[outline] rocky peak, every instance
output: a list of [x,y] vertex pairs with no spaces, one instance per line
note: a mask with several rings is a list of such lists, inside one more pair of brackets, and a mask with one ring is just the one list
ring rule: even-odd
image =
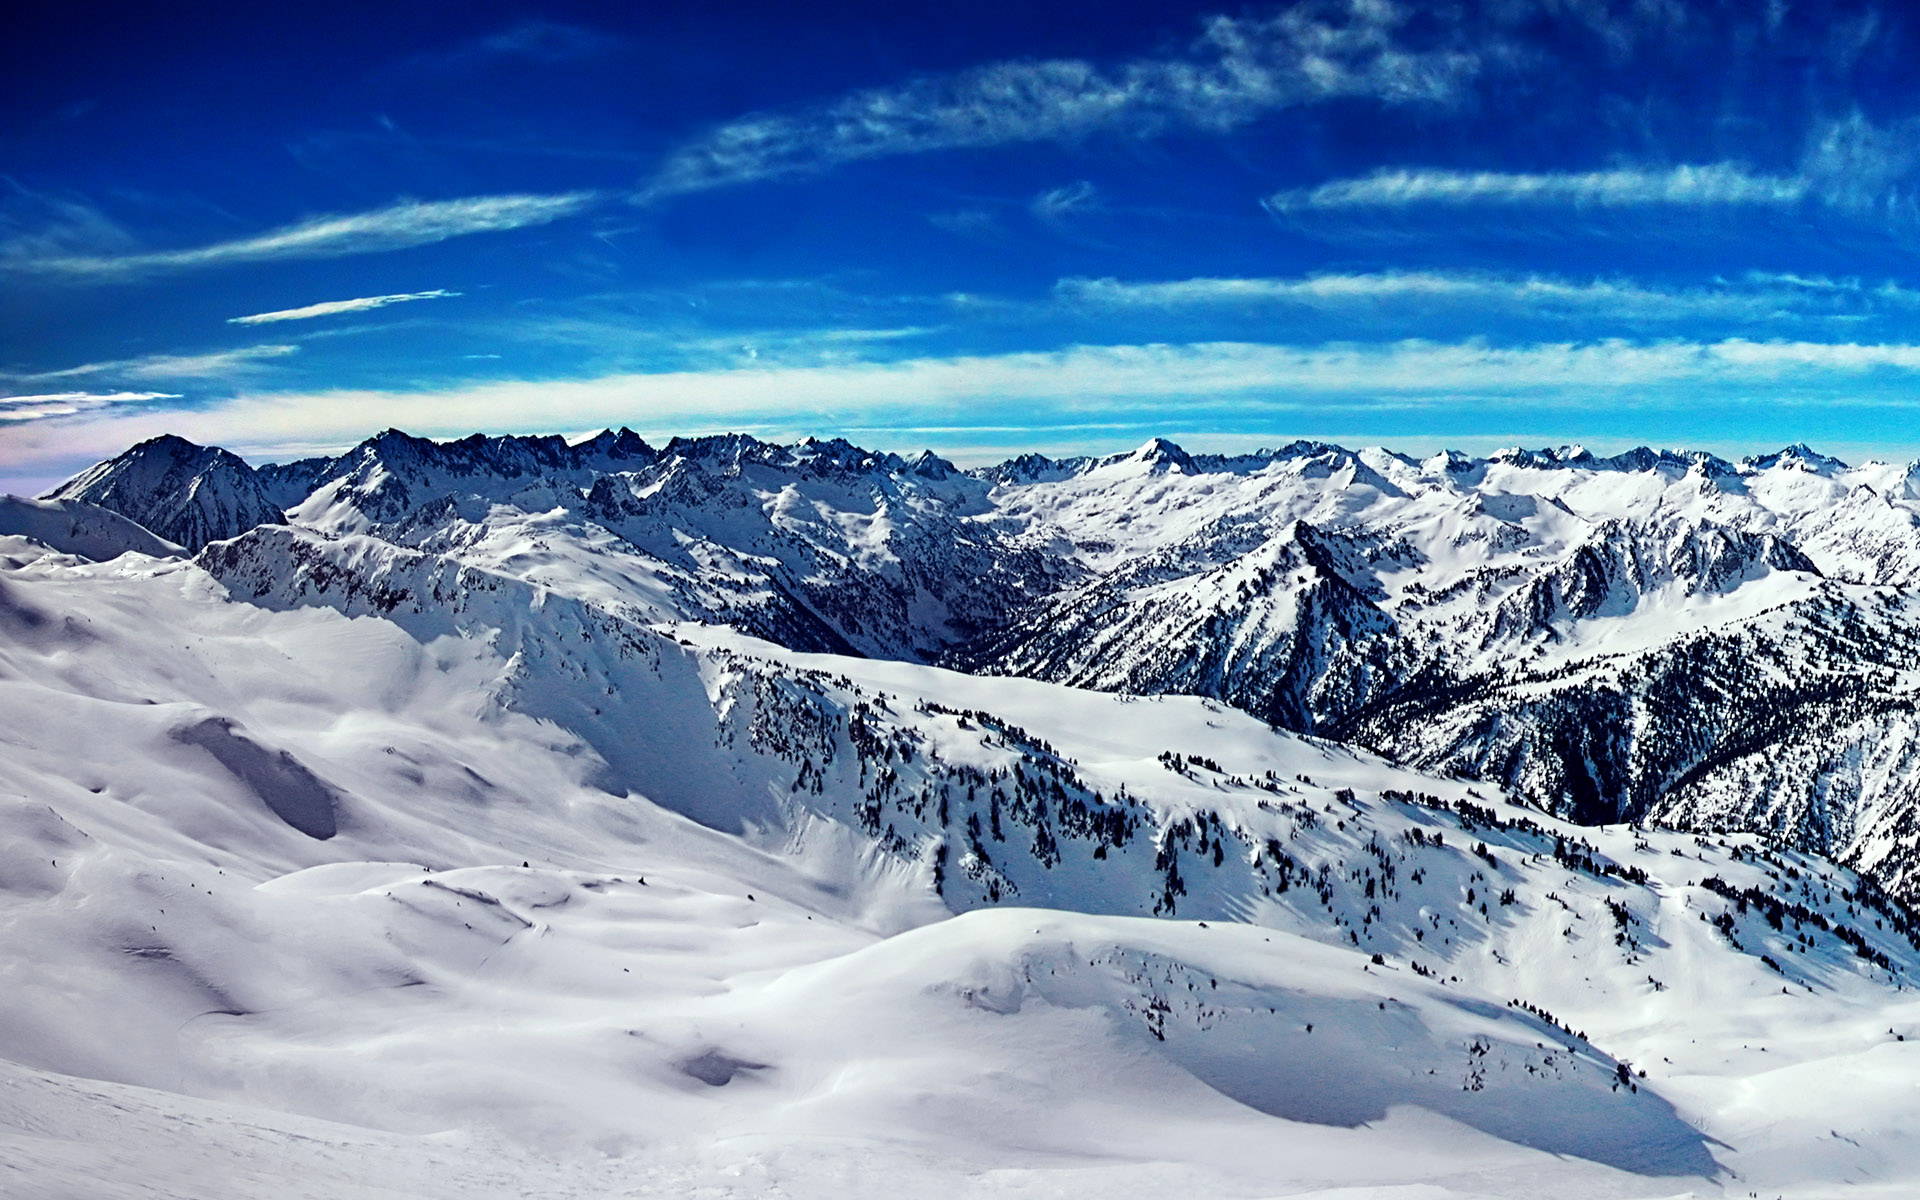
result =
[[201,446],[171,434],[147,440],[84,472],[46,494],[42,499],[83,501],[120,514],[165,540],[194,551],[212,541],[235,537],[257,525],[281,523],[283,511],[269,498],[252,468],[237,456],[219,447]]

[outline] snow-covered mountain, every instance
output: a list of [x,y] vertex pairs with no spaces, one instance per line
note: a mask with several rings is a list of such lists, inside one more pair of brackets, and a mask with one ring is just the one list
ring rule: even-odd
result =
[[[224,454],[150,443],[77,479],[99,497],[0,506],[0,1159],[32,1194],[689,1194],[1308,1193],[1610,1197],[1913,1188],[1920,925],[1902,902],[1920,881],[1914,694],[1920,635],[1903,567],[1920,509],[1893,466],[1846,467],[1801,448],[1744,463],[1649,450],[1602,460],[1576,448],[1424,460],[1303,442],[1253,456],[1193,456],[1163,441],[1105,459],[1022,459],[974,472],[825,441],[778,447],[739,436],[648,445],[624,431],[590,440],[379,436],[342,456],[255,470]],[[166,542],[122,517],[182,511],[174,487],[271,498],[267,518]]]
[[280,507],[269,499],[258,476],[244,461],[224,449],[200,446],[170,434],[149,440],[91,468],[48,493],[43,500],[86,502],[122,515],[164,539],[192,549],[283,519]]

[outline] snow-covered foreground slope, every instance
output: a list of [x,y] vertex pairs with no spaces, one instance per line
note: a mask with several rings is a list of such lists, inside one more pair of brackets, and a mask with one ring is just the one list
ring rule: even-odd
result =
[[1920,961],[1908,916],[1846,870],[1738,837],[1576,827],[1509,805],[1488,786],[1424,776],[1195,697],[1144,698],[785,649],[721,627],[668,621],[383,540],[266,526],[186,561],[130,555],[95,564],[16,536],[0,542],[0,1193],[42,1196],[1168,1195],[1595,1196],[1909,1194],[1915,1186]]

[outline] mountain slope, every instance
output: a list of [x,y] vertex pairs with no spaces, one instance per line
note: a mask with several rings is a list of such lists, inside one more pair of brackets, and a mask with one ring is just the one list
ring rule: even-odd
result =
[[[1853,873],[1753,838],[1569,826],[1459,780],[1431,777],[1189,697],[1135,698],[897,662],[795,652],[708,624],[648,625],[519,579],[367,538],[264,527],[182,562],[127,569],[21,552],[0,569],[0,700],[15,741],[0,761],[5,1073],[0,1123],[36,1185],[146,1168],[200,1195],[242,1194],[261,1154],[294,1154],[314,1195],[381,1186],[431,1195],[703,1187],[731,1164],[754,1190],[839,1195],[851,1161],[931,1191],[1009,1188],[1270,1194],[1276,1189],[1425,1186],[1433,1195],[1655,1195],[1860,1178],[1909,1185],[1911,1030],[1914,920]],[[107,1141],[68,1075],[140,1113],[188,1114],[224,1151],[196,1168],[140,1115],[107,1168],[49,1148]],[[323,789],[335,829],[323,838],[274,806],[289,771]],[[1802,1078],[1847,1076],[1847,1102]],[[450,1149],[472,1165],[439,1181]]]

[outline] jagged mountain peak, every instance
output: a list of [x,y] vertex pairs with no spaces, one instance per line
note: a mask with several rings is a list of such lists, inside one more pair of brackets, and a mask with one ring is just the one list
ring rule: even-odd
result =
[[1277,460],[1330,456],[1352,456],[1352,452],[1336,444],[1307,439],[1296,439],[1275,449],[1259,451],[1258,455]]
[[1802,443],[1796,442],[1774,453],[1748,457],[1742,460],[1743,464],[1752,470],[1761,471],[1778,467],[1803,470],[1815,474],[1829,475],[1847,469],[1847,464],[1836,458],[1821,453]]
[[1446,488],[1472,488],[1483,479],[1488,465],[1487,460],[1475,457],[1454,449],[1444,449],[1419,461],[1416,465],[1419,475],[1424,482]]
[[585,490],[600,475],[646,467],[657,461],[657,452],[630,429],[608,430],[571,445],[561,435],[474,435],[438,441],[389,428],[331,459],[311,459],[264,469],[266,485],[300,519],[329,529],[358,531],[412,520],[410,514],[464,497],[503,500],[545,492],[548,507],[557,497]]
[[805,437],[790,445],[764,441],[747,434],[732,433],[685,438],[675,436],[657,454],[662,463],[676,460],[727,476],[739,476],[748,466],[762,467],[806,477],[907,476],[936,482],[964,474],[950,462],[926,449],[911,457],[862,447],[843,438]]
[[1036,452],[1026,452],[995,464],[970,470],[966,474],[991,483],[1015,486],[1044,482],[1058,482],[1078,474],[1097,464],[1097,460],[1083,456],[1055,459]]
[[607,470],[654,461],[655,451],[632,430],[624,427],[616,431],[609,429],[573,444],[560,435],[489,435],[477,432],[455,439],[435,440],[391,428],[363,441],[333,461],[335,472],[344,472],[373,461],[397,471],[417,467],[459,475],[494,475],[510,477],[572,472],[588,469]]
[[1155,436],[1132,451],[1108,456],[1100,461],[1100,466],[1104,467],[1128,464],[1144,465],[1153,470],[1162,472],[1171,470],[1186,471],[1194,466],[1194,460],[1184,449],[1166,438]]
[[[123,472],[138,465],[149,470],[156,463],[185,465],[197,468],[208,463],[231,460],[244,466],[244,461],[220,447],[202,445],[173,434],[162,434],[137,443],[118,455],[102,462],[56,488],[56,492],[75,486],[79,481],[104,472],[108,467]],[[55,498],[52,492],[41,498]]]
[[772,446],[749,434],[729,432],[726,433],[686,436],[677,435],[671,438],[662,449],[662,456],[677,456],[685,458],[713,458],[766,448]]
[[[1539,470],[1571,469],[1629,473],[1655,471],[1663,468],[1680,471],[1696,470],[1712,475],[1729,475],[1738,471],[1733,465],[1707,452],[1638,446],[1609,456],[1597,456],[1583,445],[1565,445],[1555,448],[1528,449],[1515,447],[1494,452],[1486,461],[1495,464]],[[1469,471],[1475,461],[1458,456],[1435,466],[1452,471]]]
[[234,537],[258,525],[281,522],[283,510],[267,496],[253,469],[242,459],[221,447],[200,445],[174,435],[162,435],[140,443],[112,459],[103,461],[44,495],[41,499],[85,501],[124,516],[161,538],[194,551],[209,542]]
[[576,450],[604,451],[616,448],[629,448],[636,449],[647,447],[647,443],[629,427],[623,425],[617,429],[609,427],[572,444]]
[[357,448],[359,458],[377,458],[391,466],[414,462],[459,474],[522,475],[569,465],[569,446],[560,435],[535,436],[470,434],[457,439],[437,441],[389,429]]
[[[430,439],[408,433],[396,427],[389,427],[372,435],[359,444],[357,448],[387,449],[400,446],[429,450],[437,444]],[[469,436],[477,437],[482,436],[477,433]]]
[[658,452],[630,428],[623,426],[616,430],[608,429],[570,446],[576,458],[584,464],[599,470],[630,469],[656,460]]
[[928,479],[943,480],[962,473],[953,463],[937,455],[930,449],[925,449],[905,461],[903,469]]
[[1693,471],[1712,477],[1735,474],[1737,469],[1730,464],[1707,452],[1654,448],[1642,445],[1603,459],[1593,459],[1589,455],[1589,462],[1596,467],[1627,472],[1643,472],[1668,468],[1684,472]]
[[[1499,449],[1488,457],[1488,462],[1501,465],[1530,468],[1554,468],[1568,465],[1556,450],[1550,448],[1530,449],[1516,446]],[[1581,453],[1584,457],[1587,453],[1582,449]]]
[[767,460],[771,465],[789,465],[820,474],[849,474],[898,473],[907,467],[906,460],[895,454],[870,450],[840,438],[825,439],[805,438],[791,448],[770,445]]

